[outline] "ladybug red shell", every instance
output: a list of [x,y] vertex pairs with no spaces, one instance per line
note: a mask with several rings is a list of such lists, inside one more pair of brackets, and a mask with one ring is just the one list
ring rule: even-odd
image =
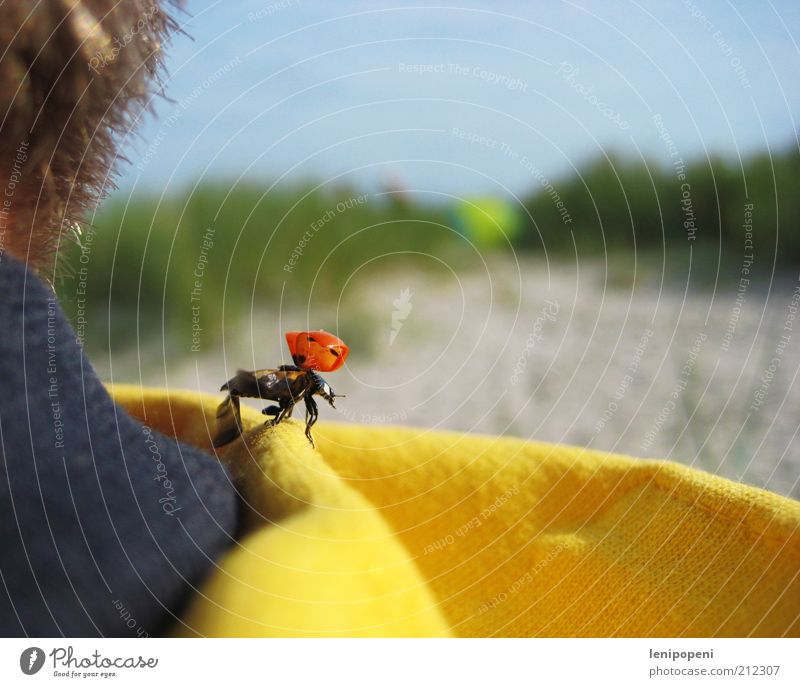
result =
[[326,331],[319,330],[317,331],[288,331],[285,335],[290,353],[296,366],[302,369],[329,372],[339,369],[344,363],[349,352],[349,347],[338,337]]

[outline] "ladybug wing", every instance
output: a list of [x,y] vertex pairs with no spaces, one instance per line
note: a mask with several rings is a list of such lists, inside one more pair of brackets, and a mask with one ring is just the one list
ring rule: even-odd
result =
[[241,418],[239,397],[235,395],[228,395],[218,407],[216,415],[216,433],[213,441],[212,446],[216,448],[221,447],[229,443],[242,434]]
[[230,380],[223,386],[222,390],[227,390],[231,395],[235,395],[276,401],[300,397],[305,388],[305,371],[299,370],[269,368],[252,371],[239,370],[236,376]]

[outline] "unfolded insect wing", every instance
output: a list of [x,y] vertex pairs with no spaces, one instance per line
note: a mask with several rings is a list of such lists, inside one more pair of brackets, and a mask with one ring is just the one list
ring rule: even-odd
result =
[[216,417],[216,433],[213,442],[214,447],[220,447],[229,443],[241,435],[242,431],[240,411],[240,405],[238,397],[229,395],[218,407]]
[[237,374],[222,386],[221,391],[229,391],[231,395],[238,396],[258,397],[259,391],[257,373],[262,371],[248,371],[239,369]]
[[290,331],[285,334],[289,350],[296,365],[304,369],[330,372],[339,369],[344,363],[349,352],[349,347],[339,338],[329,332],[319,331]]
[[264,399],[279,400],[281,396],[291,393],[291,389],[294,387],[298,376],[307,374],[301,371],[290,371],[278,369],[264,369],[253,372],[256,381],[257,391],[253,396],[259,397]]

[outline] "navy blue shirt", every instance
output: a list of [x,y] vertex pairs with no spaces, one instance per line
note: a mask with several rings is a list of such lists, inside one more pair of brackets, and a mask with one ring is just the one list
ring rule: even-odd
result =
[[0,255],[0,530],[0,633],[4,636],[140,636],[162,632],[175,620],[186,597],[213,567],[214,561],[233,541],[237,509],[236,493],[226,471],[212,456],[147,428],[116,406],[94,372],[48,285],[8,255]]

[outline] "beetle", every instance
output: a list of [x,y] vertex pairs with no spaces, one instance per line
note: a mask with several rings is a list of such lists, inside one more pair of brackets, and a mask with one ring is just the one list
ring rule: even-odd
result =
[[295,405],[303,399],[306,409],[306,424],[305,433],[310,443],[314,446],[311,429],[318,419],[318,408],[314,396],[319,395],[335,408],[334,400],[344,395],[337,395],[330,386],[317,372],[328,372],[337,370],[344,364],[350,349],[339,337],[323,330],[311,331],[291,331],[284,334],[294,364],[252,371],[238,370],[235,376],[222,385],[219,391],[227,391],[228,395],[218,408],[216,416],[217,428],[213,446],[220,447],[229,443],[242,434],[240,404],[240,397],[250,397],[277,402],[261,410],[263,414],[271,417],[266,424],[276,425],[286,418],[291,416]]

